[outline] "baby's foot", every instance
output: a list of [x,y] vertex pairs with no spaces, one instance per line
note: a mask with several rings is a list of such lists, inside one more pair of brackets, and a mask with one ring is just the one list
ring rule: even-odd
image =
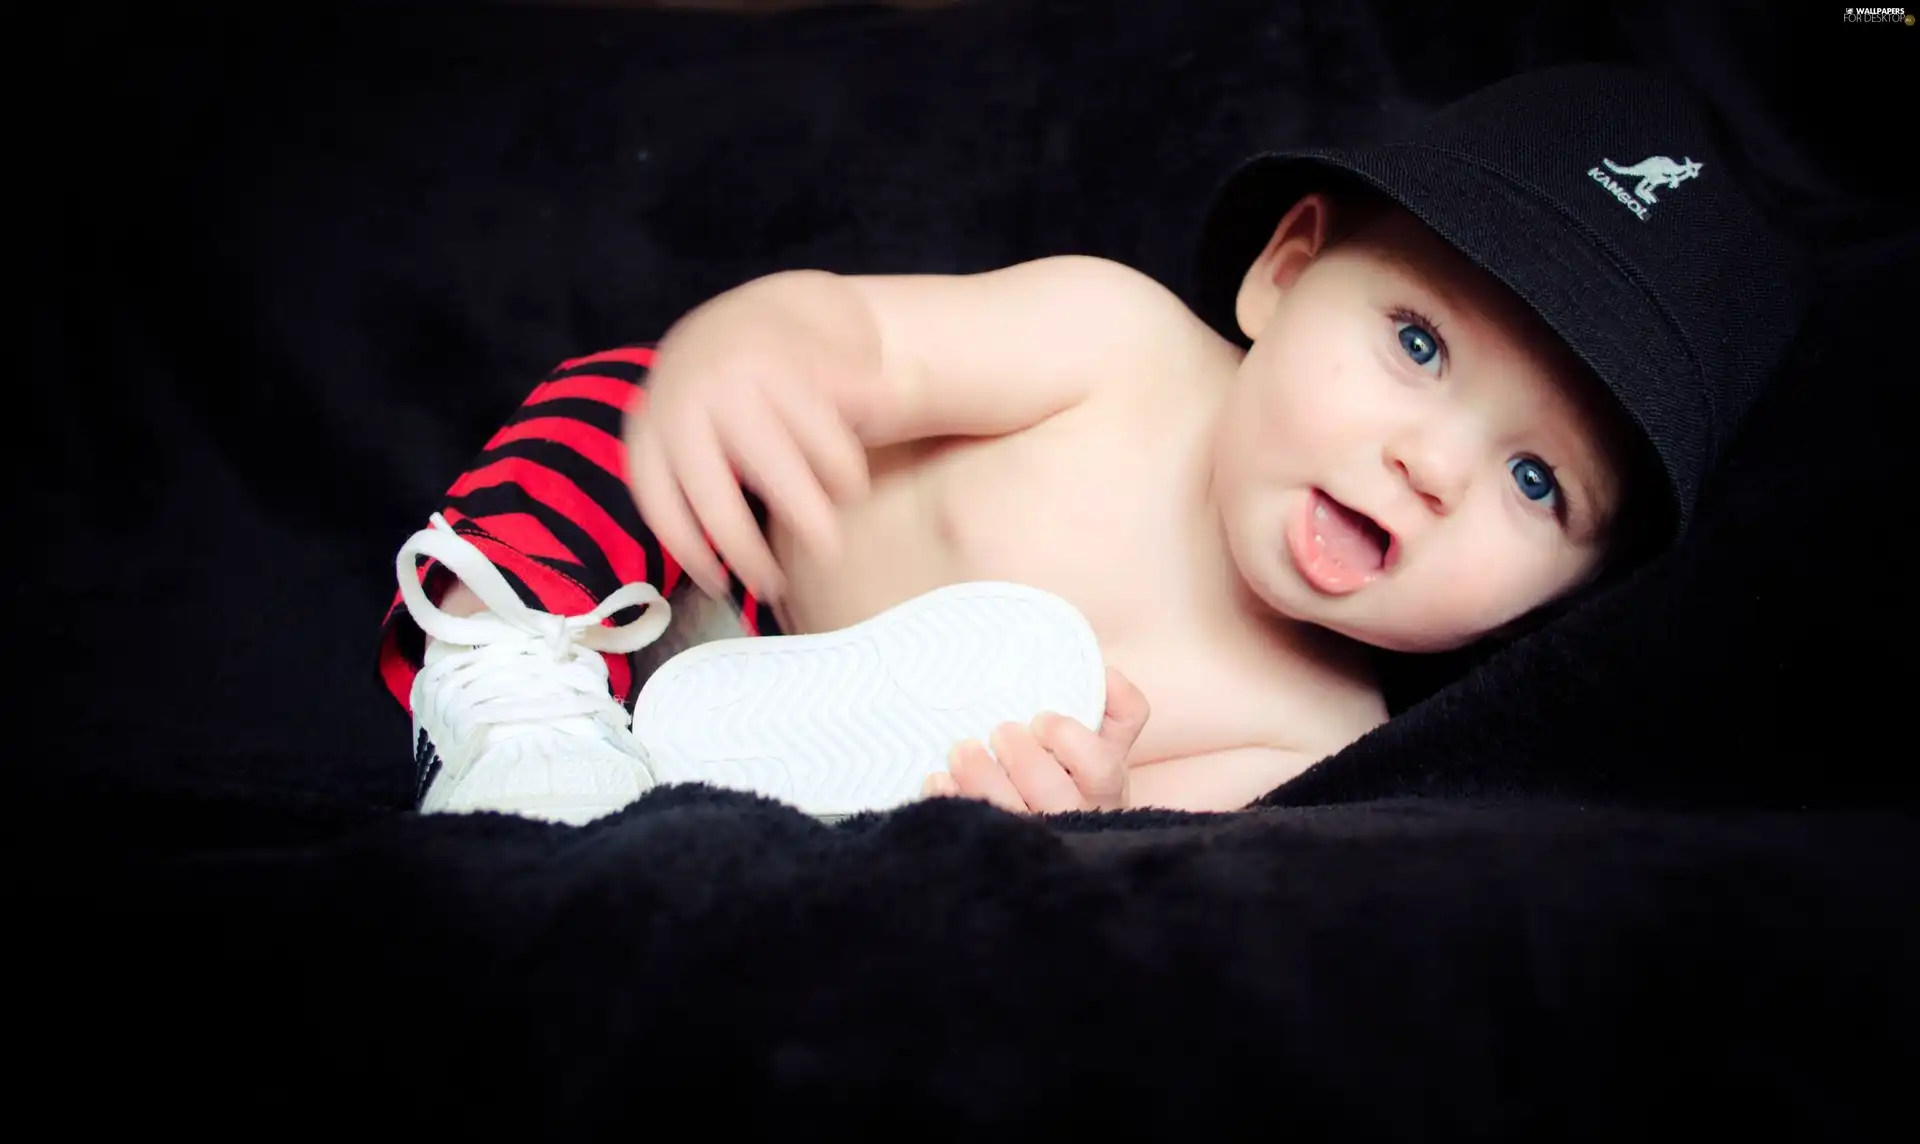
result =
[[[643,753],[631,734],[627,712],[611,694],[602,652],[631,652],[652,642],[666,628],[671,610],[651,586],[627,584],[586,616],[556,617],[527,607],[485,556],[435,514],[432,527],[415,534],[398,553],[397,572],[405,605],[428,637],[424,660],[411,691],[422,812],[497,811],[578,824],[621,809],[654,785]],[[489,610],[468,617],[450,616],[431,604],[420,586],[415,564],[420,555],[443,563]],[[617,629],[601,625],[605,616],[634,605],[647,605],[642,617]]]
[[633,725],[658,783],[697,782],[759,792],[823,817],[889,808],[920,797],[928,774],[944,771],[946,752],[959,740],[987,737],[1002,722],[1026,723],[1049,710],[1098,728],[1105,703],[1105,669],[1095,635],[1081,613],[1057,596],[1020,584],[978,581],[938,589],[846,629],[810,635],[722,640],[694,647],[669,660],[647,681],[636,702]]

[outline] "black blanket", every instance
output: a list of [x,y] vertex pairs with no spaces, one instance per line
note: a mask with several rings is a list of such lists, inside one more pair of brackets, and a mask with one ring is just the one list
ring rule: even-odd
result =
[[[979,2],[933,12],[845,9],[764,17],[521,6],[252,6],[239,15],[186,14],[167,6],[66,5],[58,36],[29,42],[16,168],[28,350],[11,509],[13,849],[14,1037],[33,1064],[19,1097],[83,1123],[125,1117],[257,1136],[414,1122],[487,1133],[911,1130],[926,1135],[1053,1131],[1178,1136],[1256,1123],[1288,1138],[1614,1138],[1662,1127],[1859,1139],[1901,1123],[1916,1047],[1920,841],[1897,682],[1907,634],[1908,396],[1919,379],[1909,93],[1920,29],[1846,22],[1842,7],[1397,3]],[[588,828],[412,814],[407,720],[375,680],[373,633],[392,593],[393,552],[543,368],[566,356],[653,336],[699,299],[774,268],[961,272],[1064,251],[1119,258],[1182,290],[1193,231],[1213,183],[1249,149],[1365,130],[1523,67],[1583,57],[1668,65],[1722,104],[1780,211],[1818,254],[1823,281],[1795,352],[1712,484],[1687,542],[1616,592],[1491,656],[1401,666],[1396,721],[1240,814],[1025,820],[951,801],[830,827],[750,797],[677,787]]]

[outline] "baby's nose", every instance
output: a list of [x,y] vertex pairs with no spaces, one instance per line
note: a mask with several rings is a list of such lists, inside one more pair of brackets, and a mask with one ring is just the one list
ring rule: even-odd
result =
[[1404,434],[1389,446],[1386,459],[1389,467],[1437,513],[1449,513],[1461,500],[1471,476],[1473,450],[1463,434],[1448,432],[1438,427],[1429,426],[1424,430]]

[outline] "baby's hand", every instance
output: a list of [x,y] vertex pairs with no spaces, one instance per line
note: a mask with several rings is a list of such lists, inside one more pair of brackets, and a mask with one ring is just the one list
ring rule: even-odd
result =
[[785,579],[744,495],[749,487],[817,553],[836,557],[840,540],[836,505],[863,496],[869,484],[865,450],[850,418],[882,388],[870,365],[780,306],[765,279],[715,299],[675,324],[658,347],[645,391],[637,393],[622,424],[630,482],[642,520],[695,582],[714,597],[725,597],[729,586],[724,561],[756,596],[773,601],[785,592]]
[[1118,810],[1128,806],[1128,756],[1150,713],[1145,695],[1115,668],[1106,671],[1106,710],[1098,733],[1070,718],[1052,713],[1041,714],[1027,728],[1013,723],[1002,724],[991,736],[993,753],[972,739],[956,745],[948,755],[948,771],[930,775],[922,791],[929,797],[969,797],[983,800],[1017,813],[1057,813],[1081,810]]

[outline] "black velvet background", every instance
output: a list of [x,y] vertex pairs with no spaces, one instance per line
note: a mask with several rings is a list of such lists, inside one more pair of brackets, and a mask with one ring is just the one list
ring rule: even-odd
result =
[[[9,520],[12,746],[16,991],[36,1089],[70,1114],[274,1133],[328,1125],[657,1132],[665,1115],[777,1130],[1202,1132],[1250,1122],[1303,1138],[1612,1136],[1673,1124],[1858,1138],[1900,1099],[1915,1053],[1918,858],[1901,663],[1910,637],[1905,565],[1916,238],[1907,103],[1920,29],[1843,25],[1840,6],[993,2],[940,12],[833,11],[766,18],[480,6],[259,7],[242,16],[91,6],[24,40],[16,178],[26,354]],[[1179,287],[1207,192],[1246,150],[1360,130],[1525,66],[1580,57],[1672,64],[1720,101],[1826,275],[1799,346],[1709,490],[1689,541],[1615,594],[1518,644],[1244,815],[1144,815],[1044,824],[948,803],[830,829],[748,798],[669,790],[589,829],[410,815],[407,722],[373,677],[373,632],[391,595],[392,553],[541,370],[564,356],[655,335],[692,303],[769,269],[968,271],[1059,251],[1114,256]]]

